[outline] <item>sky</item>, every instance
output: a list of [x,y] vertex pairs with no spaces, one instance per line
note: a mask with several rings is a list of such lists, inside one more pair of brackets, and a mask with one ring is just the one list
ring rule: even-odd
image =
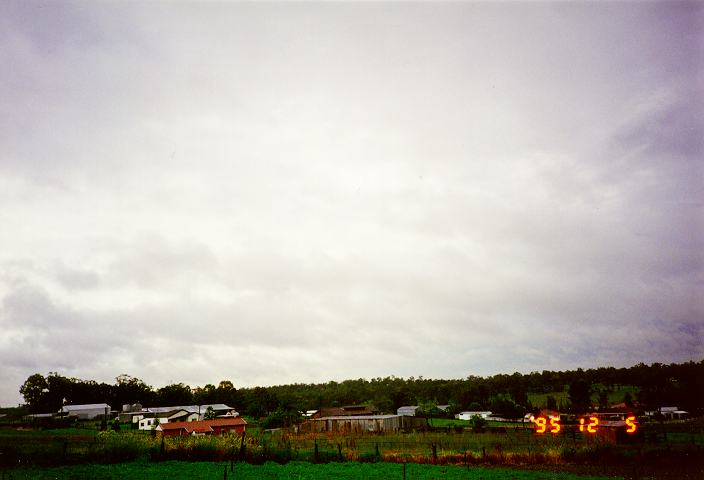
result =
[[474,375],[704,360],[704,35],[704,4],[697,2],[254,3],[167,1],[46,2],[0,1],[0,289],[0,407],[22,402],[18,389],[29,375],[50,373],[109,383],[124,372],[157,388],[180,381],[194,387],[229,379],[238,387],[381,377],[463,378]]

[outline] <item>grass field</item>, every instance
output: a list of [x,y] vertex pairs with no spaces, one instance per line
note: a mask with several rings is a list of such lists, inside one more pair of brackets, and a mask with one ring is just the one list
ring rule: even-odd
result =
[[[528,398],[533,406],[541,408],[546,408],[547,404],[547,398],[550,396],[554,397],[558,406],[565,406],[569,405],[569,397],[567,387],[561,391],[555,391],[547,393],[528,393]],[[622,402],[625,394],[629,392],[634,400],[638,392],[638,388],[630,385],[619,385],[611,391],[607,392],[607,399],[610,404],[613,404]],[[592,397],[592,401],[595,405],[599,403],[599,390],[605,387],[595,383]]]
[[[67,480],[82,479],[117,480],[158,479],[163,478],[176,479],[220,479],[257,480],[261,479],[282,480],[355,479],[383,480],[404,479],[404,465],[392,463],[361,463],[355,462],[319,464],[313,464],[305,462],[293,462],[283,465],[271,462],[261,465],[217,463],[209,462],[178,462],[172,461],[156,463],[138,462],[110,465],[85,465],[48,468],[18,468],[2,472],[0,478],[12,478],[16,480]],[[453,479],[500,480],[595,480],[621,478],[611,477],[583,476],[567,473],[513,470],[504,468],[495,468],[444,466],[408,464],[405,467],[405,478],[409,480]]]
[[[609,443],[596,436],[582,435],[569,428],[559,435],[538,435],[530,428],[489,429],[483,433],[452,429],[422,432],[377,434],[371,433],[341,433],[297,434],[282,431],[264,434],[240,436],[163,437],[135,432],[98,432],[89,429],[27,430],[0,429],[0,480],[30,478],[74,479],[91,478],[225,478],[227,464],[229,478],[401,478],[405,462],[407,478],[473,478],[492,479],[587,478],[547,472],[554,471],[632,478],[704,479],[704,418],[687,422],[648,423],[641,426],[643,433],[637,441],[620,444]],[[235,465],[236,472],[229,472],[229,461],[238,459],[246,461]],[[636,477],[630,472],[641,471]]]

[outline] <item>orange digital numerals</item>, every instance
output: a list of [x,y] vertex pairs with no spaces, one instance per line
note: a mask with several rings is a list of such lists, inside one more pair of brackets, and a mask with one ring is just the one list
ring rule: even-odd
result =
[[[589,422],[586,427],[588,433],[597,433],[597,427],[599,423],[599,418],[591,416],[593,417],[589,417]],[[585,425],[585,419],[580,417],[579,426],[579,431],[584,433]]]
[[[543,417],[536,417],[535,420],[535,429],[536,433],[541,434],[547,431],[548,424],[548,420]],[[557,434],[561,430],[561,426],[558,418],[550,418],[549,422],[550,428],[549,432],[553,434]]]
[[535,418],[536,432],[540,434],[545,432],[547,427],[547,422],[546,418],[542,417],[537,417],[539,418]]
[[633,433],[637,430],[637,426],[635,422],[635,418],[634,416],[630,416],[626,418],[625,422],[628,428],[626,429],[626,433]]

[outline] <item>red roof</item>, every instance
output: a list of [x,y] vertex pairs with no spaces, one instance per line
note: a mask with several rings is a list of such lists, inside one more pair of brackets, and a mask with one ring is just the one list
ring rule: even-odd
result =
[[189,422],[170,422],[161,424],[156,428],[162,431],[169,430],[176,430],[183,429],[190,433],[191,432],[195,432],[200,433],[213,431],[213,427],[219,428],[230,427],[234,427],[246,425],[246,421],[239,417],[234,418],[205,420]]

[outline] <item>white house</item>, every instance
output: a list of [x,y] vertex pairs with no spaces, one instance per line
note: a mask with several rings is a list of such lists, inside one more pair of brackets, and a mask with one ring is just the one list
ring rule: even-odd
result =
[[224,404],[207,404],[205,405],[170,406],[168,407],[150,407],[145,409],[145,418],[148,416],[147,413],[154,414],[163,414],[177,410],[184,410],[189,412],[198,414],[198,420],[203,420],[206,413],[209,407],[212,408],[216,418],[229,413],[229,417],[240,415],[231,407]]
[[172,422],[190,422],[199,420],[198,413],[188,411],[184,409],[176,409],[168,412],[152,413],[145,413],[143,417],[138,420],[140,430],[153,430],[157,425]]
[[57,413],[62,416],[68,415],[75,417],[81,420],[91,420],[104,415],[110,415],[112,411],[110,405],[103,403],[99,404],[68,405],[66,405]]
[[464,411],[455,415],[455,418],[463,420],[469,420],[476,415],[481,417],[486,420],[493,413],[490,411]]

